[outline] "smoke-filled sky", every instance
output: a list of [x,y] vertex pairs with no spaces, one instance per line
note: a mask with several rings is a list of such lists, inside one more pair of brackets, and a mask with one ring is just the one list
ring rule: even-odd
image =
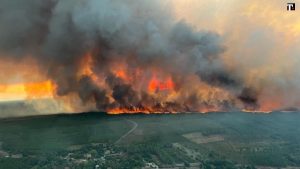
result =
[[[300,107],[300,47],[300,14],[297,5],[300,1],[295,0],[296,11],[287,11],[285,0],[145,0],[140,1],[126,0],[42,0],[0,0],[0,100],[25,100],[31,102],[38,99],[51,99],[51,107],[54,100],[58,109],[53,111],[67,111],[74,112],[94,110],[108,111],[113,113],[130,112],[174,112],[197,111],[201,112],[214,111],[252,110],[267,111]],[[44,111],[49,105],[38,106],[44,108],[38,111]]]
[[299,63],[300,59],[300,11],[298,10],[291,12],[286,11],[286,3],[291,2],[300,3],[299,0],[290,1],[282,0],[254,0],[248,1],[230,0],[226,1],[218,0],[212,1],[182,0],[178,0],[175,5],[177,17],[185,20],[199,29],[203,29],[213,30],[220,33],[225,41],[226,47],[226,52],[222,55],[223,59],[228,66],[235,70],[236,73],[243,77],[248,85],[255,86],[259,92],[260,96],[259,98],[268,108],[271,99],[273,104],[282,105],[285,107],[299,107],[300,79]]

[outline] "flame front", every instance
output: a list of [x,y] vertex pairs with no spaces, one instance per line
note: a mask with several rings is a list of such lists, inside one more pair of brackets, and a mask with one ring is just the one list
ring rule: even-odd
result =
[[[266,112],[285,109],[291,110],[300,108],[299,67],[299,16],[292,12],[282,11],[282,3],[270,3],[265,0],[224,2],[218,1],[178,0],[170,2],[172,10],[165,10],[165,4],[160,1],[137,1],[134,5],[127,0],[113,2],[100,0],[73,1],[75,2],[45,0],[45,4],[34,1],[26,1],[26,5],[17,5],[13,3],[4,3],[1,9],[0,24],[0,101],[52,99],[63,108],[58,111],[78,112],[87,111],[104,111],[112,114],[141,112],[148,113],[161,113],[227,111],[251,111]],[[17,28],[12,20],[21,21]],[[201,31],[201,28],[209,29],[215,31]],[[206,9],[214,9],[208,13]],[[258,16],[257,11],[263,12]]]
[[148,90],[151,92],[161,91],[168,90],[174,90],[174,83],[171,78],[172,77],[168,77],[165,81],[160,81],[162,80],[156,79],[158,78],[154,75],[151,79],[148,86]]
[[[222,87],[209,85],[194,74],[187,74],[179,78],[178,73],[151,66],[147,67],[138,66],[134,67],[129,67],[128,60],[118,61],[112,60],[107,63],[107,70],[97,72],[97,67],[95,67],[95,56],[92,51],[87,53],[83,55],[81,63],[79,62],[80,68],[76,74],[76,79],[80,84],[74,85],[75,91],[63,96],[57,95],[57,84],[51,80],[45,80],[43,81],[0,85],[0,94],[1,100],[34,100],[38,99],[49,98],[62,101],[64,107],[68,107],[68,110],[79,111],[88,111],[97,109],[108,112],[109,114],[132,113],[167,113],[190,112],[207,112],[226,111],[234,109],[239,109],[243,111],[260,112],[268,112],[280,108],[281,103],[277,101],[263,101],[261,106],[249,109],[244,107],[243,103],[232,93]],[[22,71],[31,71],[29,67],[24,67]],[[40,72],[36,70],[37,76],[40,77]],[[34,77],[34,71],[30,74]],[[45,79],[45,76],[40,79]],[[77,91],[80,91],[78,96]]]

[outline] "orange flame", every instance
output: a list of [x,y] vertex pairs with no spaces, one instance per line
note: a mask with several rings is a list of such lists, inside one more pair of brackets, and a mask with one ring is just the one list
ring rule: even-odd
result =
[[91,53],[87,53],[83,58],[81,62],[81,71],[78,73],[81,75],[89,75],[93,74],[93,72],[91,68],[92,63],[93,61],[92,62],[92,57]]
[[48,98],[53,97],[54,92],[56,87],[55,86],[51,81],[47,80],[47,81],[38,82],[26,83],[13,84],[7,85],[3,85],[5,84],[0,85],[0,100],[16,100],[30,98],[30,99],[35,98]]
[[113,70],[114,75],[119,78],[123,80],[124,82],[129,83],[131,83],[129,82],[133,79],[132,78],[128,76],[128,74],[125,69],[120,69],[122,68],[115,70]]
[[174,90],[174,82],[173,82],[171,77],[169,77],[165,80],[167,81],[161,81],[154,75],[150,81],[149,83],[148,90],[151,92],[153,92],[167,90]]
[[56,87],[55,86],[52,82],[48,80],[48,81],[33,83],[24,84],[24,88],[26,92],[28,97],[31,98],[33,97],[34,98],[48,97],[52,97]]
[[[133,90],[137,92],[137,98],[145,99],[144,102],[136,103],[125,105],[112,104],[113,108],[106,110],[110,114],[133,113],[138,113],[142,112],[147,114],[152,113],[178,113],[175,111],[195,111],[204,113],[208,112],[225,110],[222,106],[226,104],[225,100],[231,102],[231,93],[221,88],[212,86],[201,81],[196,75],[187,75],[184,80],[190,83],[181,83],[178,78],[175,84],[173,77],[170,72],[158,68],[137,66],[138,67],[129,67],[125,61],[115,60],[109,65],[109,71],[119,78],[125,83],[130,85]],[[0,101],[11,100],[19,100],[47,98],[61,99],[63,96],[55,96],[56,85],[50,80],[45,80],[45,74],[33,68],[37,63],[33,62],[29,62],[28,66],[19,69],[28,72],[24,77],[24,83],[13,84],[9,84],[9,81],[0,85]],[[87,53],[79,63],[80,68],[76,73],[76,78],[80,79],[83,76],[89,76],[98,87],[108,92],[104,94],[108,97],[109,103],[114,103],[113,91],[106,83],[105,79],[106,77],[105,73],[94,72],[94,62],[93,53]],[[260,98],[258,105],[257,110],[246,110],[241,103],[237,102],[237,108],[244,111],[255,112],[269,112],[280,108],[284,104],[279,100],[266,98],[264,99]],[[87,103],[82,103],[74,91],[63,97],[63,104],[71,107],[83,107],[87,109],[87,111],[96,109],[96,103],[92,99]],[[76,108],[73,109],[78,111],[82,109]],[[33,76],[38,78],[27,78]],[[143,94],[148,94],[145,98]]]

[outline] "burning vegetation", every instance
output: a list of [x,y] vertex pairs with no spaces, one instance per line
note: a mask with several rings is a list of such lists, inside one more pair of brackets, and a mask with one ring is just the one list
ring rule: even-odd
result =
[[[176,21],[172,16],[172,11],[166,11],[160,1],[135,1],[134,5],[130,0],[89,0],[85,1],[77,0],[68,1],[52,0],[39,1],[29,0],[25,3],[21,0],[3,0],[0,4],[0,24],[0,59],[7,60],[11,63],[16,63],[20,60],[35,60],[29,66],[23,67],[19,70],[28,72],[23,78],[21,84],[25,90],[27,99],[49,97],[59,100],[63,100],[64,104],[76,111],[82,111],[97,110],[109,112],[113,114],[143,112],[147,113],[176,112],[200,112],[242,110],[260,110],[259,97],[259,90],[255,87],[245,83],[245,79],[225,65],[221,57],[225,50],[221,37],[213,32],[196,30],[183,21]],[[6,89],[21,86],[8,83],[0,86],[0,92],[5,93]],[[8,75],[2,75],[1,80],[9,79]],[[38,78],[31,80],[35,74],[39,74]],[[16,27],[14,22],[18,22],[20,26]],[[277,107],[268,106],[270,110]],[[31,68],[37,66],[37,71]]]

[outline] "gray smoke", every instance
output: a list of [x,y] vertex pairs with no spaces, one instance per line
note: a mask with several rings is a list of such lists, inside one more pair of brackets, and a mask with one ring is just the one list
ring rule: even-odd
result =
[[[57,95],[66,95],[75,91],[84,102],[94,100],[99,108],[104,110],[110,107],[119,107],[126,106],[143,107],[143,104],[152,104],[159,108],[169,108],[189,110],[186,106],[178,103],[166,103],[162,106],[154,101],[155,99],[143,92],[139,93],[131,86],[112,76],[109,68],[114,60],[126,59],[130,68],[140,68],[155,67],[163,69],[173,75],[175,79],[179,77],[184,77],[188,74],[197,74],[201,80],[209,84],[225,88],[229,86],[233,86],[241,90],[243,85],[242,81],[226,70],[219,56],[224,50],[221,39],[216,33],[204,31],[195,31],[183,21],[177,23],[172,16],[172,12],[158,0],[113,0],[25,0],[0,0],[0,57],[9,57],[17,60],[28,55],[34,57],[40,64],[41,70],[58,85]],[[91,52],[93,59],[93,71],[106,75],[106,83],[112,91],[113,103],[108,100],[106,90],[100,88],[87,76],[78,79],[77,74],[80,69],[80,64],[83,57],[87,52]],[[249,101],[248,97],[239,96],[242,101]],[[200,99],[191,95],[189,99],[195,100]],[[251,95],[251,102],[255,100]]]

